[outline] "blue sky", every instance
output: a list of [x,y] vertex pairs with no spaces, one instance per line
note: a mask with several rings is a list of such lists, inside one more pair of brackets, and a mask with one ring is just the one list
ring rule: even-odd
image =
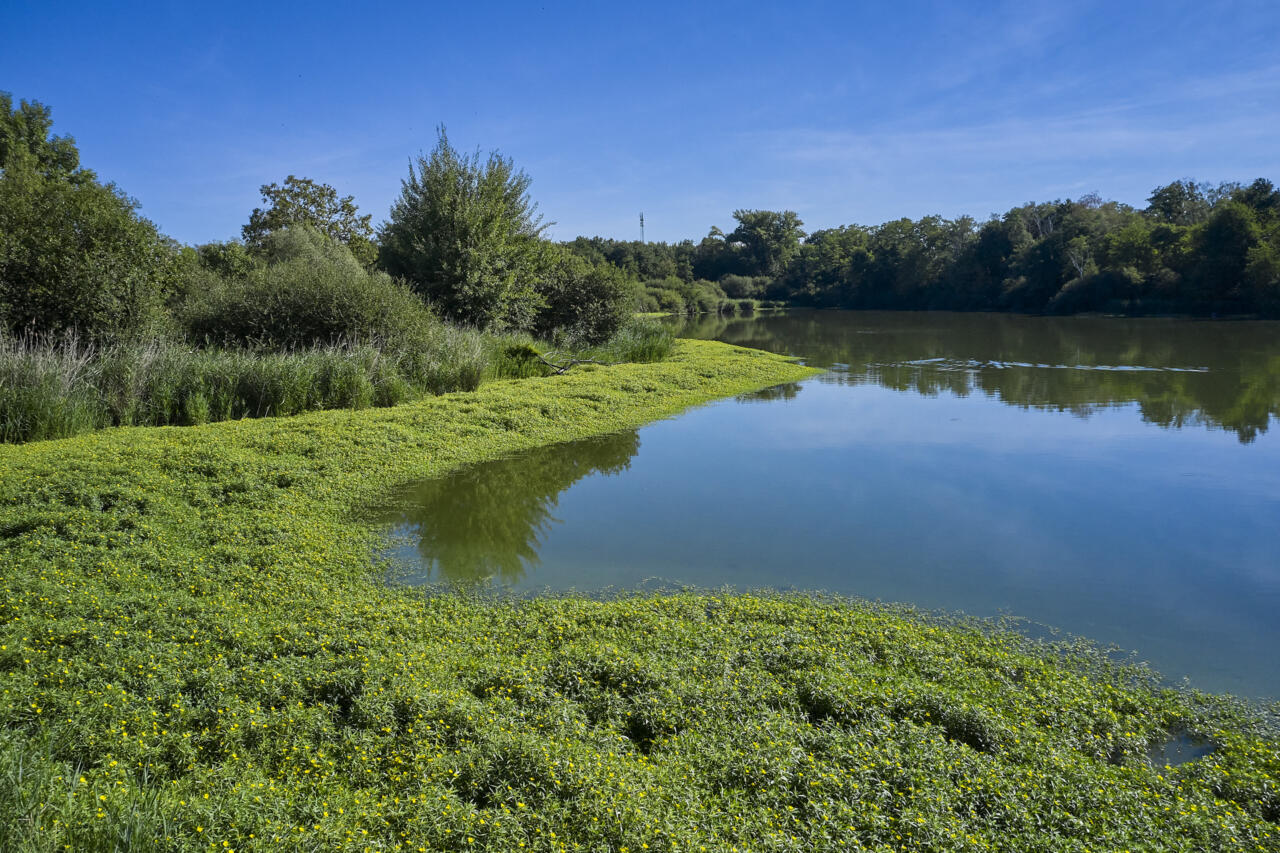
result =
[[381,222],[397,195],[410,156],[432,149],[441,122],[458,148],[499,149],[532,177],[532,195],[560,240],[583,234],[638,239],[637,213],[644,210],[649,240],[698,239],[740,207],[797,210],[809,229],[933,214],[985,216],[1023,202],[1098,193],[1139,206],[1155,186],[1183,176],[1216,181],[1280,177],[1280,4],[1273,0],[1113,2],[853,3],[265,3],[250,4],[11,2],[4,13],[8,33],[0,60],[0,89],[51,106],[57,132],[76,136],[84,163],[134,196],[162,231],[188,244],[237,237],[264,184],[295,174],[332,184]]

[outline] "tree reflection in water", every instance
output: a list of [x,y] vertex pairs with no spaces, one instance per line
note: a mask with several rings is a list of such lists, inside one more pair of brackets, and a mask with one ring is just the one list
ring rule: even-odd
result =
[[677,334],[799,356],[811,365],[833,368],[823,381],[873,385],[932,396],[946,391],[960,396],[981,393],[1012,406],[1063,411],[1086,417],[1103,408],[1136,404],[1144,421],[1172,429],[1198,425],[1233,432],[1241,443],[1251,443],[1280,415],[1280,324],[1273,321],[1216,321],[1079,317],[1063,318],[1002,314],[933,312],[807,311],[737,317],[699,316],[683,321]]
[[521,580],[528,569],[539,565],[539,549],[543,538],[557,520],[553,514],[559,494],[581,479],[595,473],[610,475],[625,471],[640,447],[639,435],[633,430],[591,439],[551,446],[509,458],[466,467],[446,476],[418,483],[397,496],[392,505],[400,508],[384,519],[398,528],[398,534],[415,541],[424,571],[420,579],[472,584],[495,578],[510,584]]

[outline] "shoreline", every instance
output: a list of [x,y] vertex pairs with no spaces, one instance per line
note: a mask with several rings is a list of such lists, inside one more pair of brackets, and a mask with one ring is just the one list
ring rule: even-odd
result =
[[[539,446],[641,425],[715,399],[817,374],[785,358],[717,343],[682,341],[666,363],[577,368],[562,376],[501,382],[397,407],[171,428],[123,428],[0,449],[0,558],[6,566],[0,629],[0,773],[24,767],[22,781],[0,796],[0,832],[34,850],[111,848],[124,838],[163,849],[586,849],[816,849],[827,848],[1028,849],[1032,846],[1189,844],[1210,849],[1280,849],[1280,747],[1235,703],[1153,687],[1090,660],[1031,653],[1014,638],[816,598],[694,592],[594,600],[573,596],[503,602],[382,585],[369,558],[376,535],[359,513],[392,485]],[[1151,744],[1184,728],[1214,741],[1212,756],[1172,769],[1148,766]]]

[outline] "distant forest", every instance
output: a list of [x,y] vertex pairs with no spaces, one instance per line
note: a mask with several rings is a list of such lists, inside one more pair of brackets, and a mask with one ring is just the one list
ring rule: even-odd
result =
[[643,306],[653,310],[691,310],[690,295],[710,294],[707,304],[728,304],[720,300],[782,300],[789,304],[820,307],[1008,311],[1063,314],[1082,313],[1241,315],[1280,316],[1280,190],[1261,178],[1249,184],[1226,183],[1215,185],[1180,179],[1153,191],[1144,210],[1092,195],[1044,203],[1028,203],[981,223],[970,217],[901,219],[874,226],[849,225],[806,233],[795,211],[737,210],[732,214],[737,226],[727,234],[715,226],[700,242],[656,243],[580,237],[564,245],[590,262],[611,264],[644,284]]

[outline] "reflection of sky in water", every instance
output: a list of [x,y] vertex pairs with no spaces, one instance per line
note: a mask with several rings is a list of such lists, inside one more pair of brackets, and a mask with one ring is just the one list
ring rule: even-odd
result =
[[[1187,675],[1202,688],[1280,696],[1280,619],[1280,441],[1270,432],[1245,445],[1231,432],[1197,426],[1170,430],[1142,420],[1135,403],[1106,407],[1085,418],[1050,409],[1013,407],[982,393],[958,396],[945,390],[930,396],[869,385],[809,381],[787,400],[723,401],[644,428],[602,457],[599,446],[585,455],[621,469],[617,457],[635,453],[626,471],[606,477],[574,457],[573,445],[543,453],[543,463],[517,471],[515,479],[551,508],[554,519],[541,527],[536,563],[508,581],[518,589],[631,587],[651,577],[703,586],[772,587],[825,590],[984,615],[1006,612],[1132,649],[1174,679]],[[442,520],[435,510],[418,519],[419,531]]]

